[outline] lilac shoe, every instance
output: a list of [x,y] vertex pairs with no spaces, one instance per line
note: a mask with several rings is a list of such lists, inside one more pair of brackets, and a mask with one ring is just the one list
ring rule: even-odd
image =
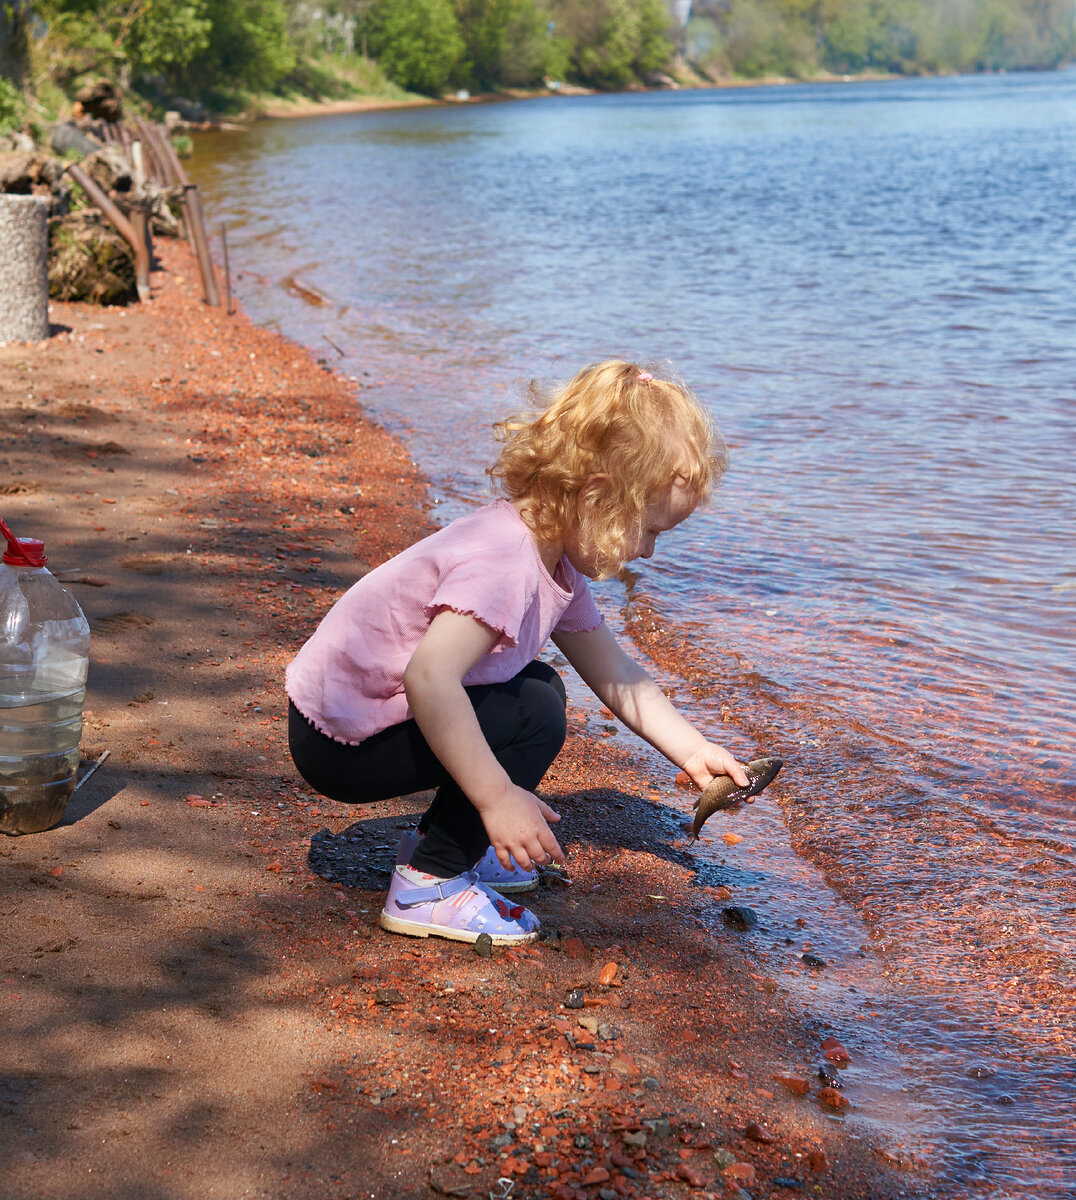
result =
[[[483,884],[502,894],[513,894],[534,891],[538,886],[538,870],[524,871],[516,865],[509,872],[502,866],[491,846],[473,869]],[[401,837],[396,856],[396,865],[407,865],[422,836],[416,832],[404,832]]]
[[539,875],[537,869],[533,868],[529,871],[524,871],[513,861],[512,870],[505,870],[491,845],[475,868],[482,883],[503,894],[515,894],[533,891],[539,887]]
[[475,872],[470,872],[427,886],[415,885],[395,870],[380,921],[381,927],[391,932],[418,937],[440,936],[452,940],[474,943],[482,933],[488,934],[495,945],[512,945],[535,940],[539,922],[523,906],[510,904],[482,886]]

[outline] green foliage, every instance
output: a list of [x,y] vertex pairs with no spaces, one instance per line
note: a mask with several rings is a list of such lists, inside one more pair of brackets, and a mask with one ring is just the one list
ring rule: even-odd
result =
[[379,61],[389,78],[402,87],[427,94],[437,94],[445,88],[463,56],[465,47],[457,19],[449,0],[374,0],[364,22],[365,40],[371,53]]
[[213,25],[206,0],[151,0],[141,11],[132,24],[125,46],[133,71],[137,74],[158,74],[173,78],[184,70],[209,47]]
[[483,90],[511,87],[524,87],[538,85],[551,68],[564,66],[564,56],[552,43],[548,28],[549,14],[533,0],[457,0],[456,12],[465,45],[464,73],[471,84]]
[[646,73],[666,68],[671,60],[674,47],[668,35],[671,19],[663,0],[551,0],[550,9],[558,32],[569,37],[571,44],[568,77],[574,81],[598,88],[624,88]]
[[909,73],[964,71],[1057,66],[1076,54],[1076,10],[1069,0],[853,0],[695,0],[695,17],[687,31],[687,54],[705,73],[753,76],[772,74],[806,76],[823,70],[838,73],[874,70]]
[[217,87],[254,90],[271,88],[295,66],[295,54],[287,35],[287,14],[283,0],[39,0],[38,8],[48,30],[52,76],[68,87],[92,72],[122,79],[158,78],[167,87],[201,92]]
[[[538,86],[545,77],[601,88],[630,88],[655,73],[670,70],[675,60],[674,37],[682,36],[686,61],[710,78],[788,76],[857,72],[919,73],[1053,67],[1076,57],[1076,5],[1070,0],[695,0],[688,30],[673,30],[666,0],[0,0],[0,74],[9,80],[0,90],[0,128],[25,118],[16,85],[35,76],[37,112],[52,116],[85,78],[100,74],[162,100],[185,94],[220,110],[244,107],[252,93],[334,98],[356,94],[401,95],[404,88],[435,95],[461,84],[481,90]],[[26,37],[31,22],[44,36]]]
[[8,79],[0,76],[0,134],[19,129],[23,122],[25,107],[22,95],[18,87]]
[[296,65],[296,55],[287,35],[287,12],[281,0],[206,0],[206,13],[210,26],[207,45],[186,64],[184,74],[188,81],[206,79],[255,91],[271,91]]
[[736,74],[749,78],[764,76],[798,76],[810,74],[814,53],[813,40],[804,23],[794,15],[784,19],[774,6],[747,0],[733,0],[726,23],[725,50]]

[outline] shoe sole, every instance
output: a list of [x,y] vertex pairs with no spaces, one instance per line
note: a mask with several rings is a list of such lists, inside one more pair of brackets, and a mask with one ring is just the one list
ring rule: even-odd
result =
[[517,883],[509,882],[496,883],[484,880],[480,877],[479,882],[502,895],[527,893],[537,890],[540,885],[537,877]]
[[[379,922],[381,927],[387,931],[408,936],[425,938],[433,936],[474,944],[483,931],[475,932],[428,924],[407,921],[382,912]],[[516,945],[536,940],[539,932],[535,931],[518,935],[497,934],[489,933],[493,945]]]

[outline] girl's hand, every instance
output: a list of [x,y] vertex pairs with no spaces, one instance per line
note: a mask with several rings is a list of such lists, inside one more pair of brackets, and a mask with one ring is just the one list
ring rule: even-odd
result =
[[705,789],[716,775],[729,775],[741,787],[747,786],[749,781],[741,765],[729,751],[714,743],[707,742],[684,763],[682,768],[700,789]]
[[522,788],[509,784],[507,790],[495,801],[478,809],[498,859],[506,870],[511,869],[513,860],[523,871],[528,871],[534,866],[552,862],[564,863],[564,855],[547,822],[560,820],[560,815],[538,797]]

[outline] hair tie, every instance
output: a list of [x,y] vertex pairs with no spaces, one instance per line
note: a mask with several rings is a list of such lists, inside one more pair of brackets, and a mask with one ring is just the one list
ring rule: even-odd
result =
[[636,377],[638,382],[643,383],[647,383],[653,380],[653,376],[650,372],[643,371],[638,372]]

